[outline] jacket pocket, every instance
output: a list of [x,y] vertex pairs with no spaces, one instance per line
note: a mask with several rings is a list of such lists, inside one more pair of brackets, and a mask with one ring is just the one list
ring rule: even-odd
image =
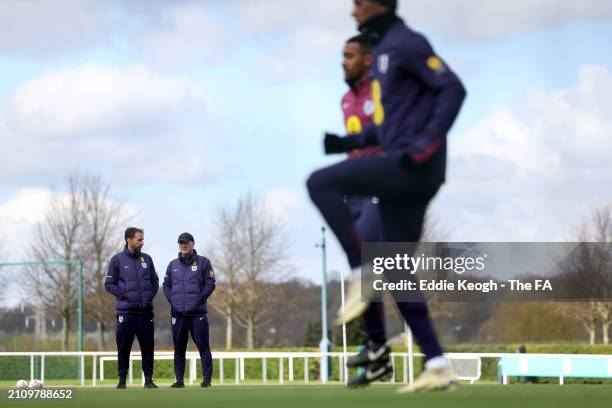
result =
[[118,299],[123,300],[127,300],[127,294],[126,283],[123,281],[118,281],[118,286],[120,290],[120,292],[118,298]]

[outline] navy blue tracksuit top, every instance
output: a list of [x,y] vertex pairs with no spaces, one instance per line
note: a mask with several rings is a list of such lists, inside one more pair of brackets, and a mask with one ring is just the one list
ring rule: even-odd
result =
[[153,311],[153,299],[159,288],[159,280],[151,257],[147,254],[140,252],[130,252],[126,246],[122,252],[118,253],[111,258],[108,269],[105,282],[105,290],[116,297],[116,308],[119,313],[145,313]]
[[189,257],[185,258],[181,254],[168,265],[163,284],[164,295],[171,305],[171,312],[172,316],[194,316],[207,313],[207,300],[215,289],[215,280],[213,268],[209,260],[205,257],[201,256],[194,250],[194,254]]
[[408,28],[400,18],[392,16],[380,16],[380,20],[387,20],[388,24],[373,52],[374,61],[370,73],[372,98],[374,103],[373,124],[357,137],[352,136],[348,138],[355,148],[371,145],[379,145],[386,154],[392,156],[408,155],[415,164],[426,164],[433,173],[444,177],[446,165],[446,136],[457,116],[466,95],[466,91],[459,78],[434,51],[424,36]]

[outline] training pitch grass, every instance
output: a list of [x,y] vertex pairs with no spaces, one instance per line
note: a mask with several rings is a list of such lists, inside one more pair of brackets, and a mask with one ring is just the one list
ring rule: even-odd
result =
[[[239,408],[320,408],[324,407],[343,408],[377,408],[381,407],[424,408],[460,407],[475,408],[529,408],[612,407],[612,385],[461,385],[455,392],[446,392],[407,394],[395,394],[398,385],[379,385],[357,390],[348,390],[341,386],[330,385],[240,386],[215,386],[211,389],[202,389],[198,387],[188,387],[184,389],[169,389],[165,385],[156,390],[147,390],[134,386],[127,390],[116,390],[110,387],[98,388],[75,388],[75,401],[67,402],[7,402],[5,395],[1,400],[0,407],[28,407],[33,406],[52,407],[56,406],[75,407],[133,408],[137,407],[152,408],[206,407]],[[7,391],[3,388],[2,392],[6,395]]]

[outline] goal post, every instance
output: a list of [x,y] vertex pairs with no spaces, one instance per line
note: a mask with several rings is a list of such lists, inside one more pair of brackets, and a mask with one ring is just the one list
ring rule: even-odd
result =
[[[78,296],[77,317],[78,343],[77,347],[79,352],[84,352],[83,319],[83,312],[84,280],[83,276],[84,272],[84,264],[82,259],[47,259],[46,260],[19,262],[6,262],[0,263],[0,269],[7,267],[18,267],[54,265],[72,265],[76,267],[78,271]],[[85,369],[83,359],[80,359],[79,370],[79,377],[83,382]]]

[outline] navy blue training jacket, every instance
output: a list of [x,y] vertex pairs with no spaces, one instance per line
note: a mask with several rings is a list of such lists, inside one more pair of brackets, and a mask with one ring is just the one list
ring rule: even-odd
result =
[[140,252],[130,252],[126,246],[123,251],[113,256],[109,264],[105,282],[105,290],[115,296],[117,300],[116,305],[117,312],[128,313],[144,313],[153,311],[153,300],[159,288],[159,280],[151,257],[147,254]]
[[181,254],[169,263],[164,280],[163,285],[164,294],[171,306],[171,312],[172,316],[193,316],[207,313],[207,300],[215,289],[215,280],[213,268],[209,260],[205,257],[201,256],[194,250],[194,254],[187,258],[182,257]]
[[371,145],[379,145],[388,156],[408,155],[415,164],[425,164],[434,173],[444,177],[446,166],[446,137],[458,114],[466,95],[466,91],[461,81],[451,69],[434,51],[424,36],[406,26],[401,19],[393,15],[381,15],[359,28],[363,33],[377,37],[377,44],[373,52],[374,60],[370,72],[372,98],[374,103],[373,125],[359,135],[346,138],[355,148]]

